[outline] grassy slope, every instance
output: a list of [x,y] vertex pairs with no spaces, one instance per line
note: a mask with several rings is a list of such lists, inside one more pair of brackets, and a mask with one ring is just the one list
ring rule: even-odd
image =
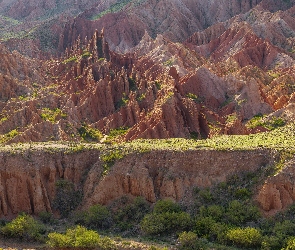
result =
[[9,145],[0,144],[0,151],[4,151],[28,149],[28,148],[45,149],[51,150],[52,147],[56,149],[60,148],[66,150],[70,149],[75,150],[91,148],[104,149],[110,149],[110,148],[126,150],[129,152],[140,151],[138,152],[157,150],[174,150],[178,151],[189,150],[209,149],[216,150],[248,150],[260,148],[265,148],[291,151],[295,150],[295,124],[293,123],[269,132],[246,135],[224,135],[204,140],[197,140],[180,138],[162,139],[140,139],[125,143],[111,145],[99,143],[91,143],[59,142],[52,142],[34,143],[30,144],[26,143],[22,143]]

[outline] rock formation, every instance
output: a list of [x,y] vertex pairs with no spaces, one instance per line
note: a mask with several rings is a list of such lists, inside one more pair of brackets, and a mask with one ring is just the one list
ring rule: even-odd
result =
[[14,216],[21,211],[36,214],[42,211],[54,212],[52,205],[56,195],[56,183],[60,180],[66,180],[74,184],[75,189],[83,191],[82,207],[87,207],[97,203],[106,204],[124,195],[142,196],[151,202],[165,198],[171,198],[178,201],[188,201],[193,186],[206,187],[225,180],[228,176],[244,171],[254,171],[262,167],[273,164],[274,156],[272,152],[268,150],[225,152],[210,150],[191,150],[186,152],[176,151],[155,151],[148,153],[142,153],[139,158],[137,153],[131,154],[116,162],[106,176],[102,176],[103,168],[99,150],[93,149],[78,151],[73,151],[66,145],[37,146],[26,149],[8,148],[0,153],[0,218]]

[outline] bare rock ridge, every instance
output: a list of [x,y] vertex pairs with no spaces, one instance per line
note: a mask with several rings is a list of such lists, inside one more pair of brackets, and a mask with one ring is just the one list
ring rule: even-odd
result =
[[[0,129],[4,142],[15,142],[61,140],[81,139],[79,129],[85,125],[107,134],[112,130],[122,127],[126,128],[126,134],[120,140],[131,140],[139,138],[153,138],[188,137],[205,138],[218,134],[247,134],[266,130],[263,128],[250,128],[246,122],[258,114],[268,115],[270,120],[281,115],[286,122],[291,121],[295,115],[285,116],[287,110],[291,115],[294,99],[294,53],[289,49],[294,41],[288,37],[286,31],[294,32],[291,22],[294,9],[290,9],[283,14],[264,12],[253,10],[255,18],[252,26],[235,17],[227,23],[213,26],[202,32],[196,33],[183,44],[173,42],[161,35],[153,39],[146,32],[141,42],[130,53],[120,54],[111,50],[106,37],[107,30],[95,31],[89,40],[77,39],[74,45],[66,50],[65,54],[58,59],[44,60],[37,66],[38,60],[22,56],[16,52],[12,54],[2,45],[2,50],[5,57],[2,72],[1,92],[3,96],[1,104]],[[280,39],[287,42],[279,47],[258,36],[255,23],[257,19],[266,20],[263,15],[289,20],[282,30]],[[276,21],[267,24],[275,29]],[[247,12],[243,18],[250,18]]]
[[215,183],[225,181],[228,176],[245,171],[254,171],[274,163],[275,155],[269,150],[242,151],[236,152],[225,152],[210,150],[192,150],[185,152],[159,151],[144,153],[139,158],[137,154],[131,154],[116,162],[107,175],[102,176],[103,168],[102,163],[99,158],[100,154],[99,150],[89,150],[77,152],[68,152],[64,149],[31,149],[12,153],[1,151],[0,166],[0,217],[13,216],[22,211],[34,214],[44,211],[54,212],[52,205],[56,194],[56,181],[61,180],[67,180],[74,183],[76,189],[82,190],[83,194],[82,207],[87,207],[97,203],[106,204],[124,195],[142,196],[151,202],[165,198],[171,198],[178,201],[189,199],[193,186],[207,187]]
[[[83,39],[86,37],[91,37],[95,29],[101,29],[104,27],[110,32],[106,33],[111,49],[123,52],[128,50],[140,42],[145,30],[147,30],[151,36],[156,37],[157,34],[161,34],[173,41],[182,41],[193,33],[204,29],[215,23],[224,21],[238,14],[246,12],[261,2],[261,0],[247,0],[239,1],[235,0],[225,1],[214,1],[209,3],[201,1],[179,0],[169,1],[165,0],[157,1],[129,1],[122,7],[120,1],[113,0],[103,1],[84,0],[74,1],[73,0],[61,1],[42,0],[37,3],[34,1],[28,1],[16,0],[9,3],[5,1],[0,3],[0,14],[7,17],[11,18],[11,20],[3,19],[6,23],[7,27],[0,35],[4,37],[9,36],[14,33],[21,37],[29,43],[44,50],[45,48],[56,52],[57,44],[60,53],[73,44],[79,36]],[[8,42],[7,44],[13,48],[17,48],[26,53],[35,54],[29,52],[30,48],[26,48],[15,43]],[[32,38],[27,38],[22,34],[22,30],[32,33]],[[117,9],[118,5],[120,7],[116,13],[108,13],[113,9]],[[59,27],[63,27],[62,31]]]

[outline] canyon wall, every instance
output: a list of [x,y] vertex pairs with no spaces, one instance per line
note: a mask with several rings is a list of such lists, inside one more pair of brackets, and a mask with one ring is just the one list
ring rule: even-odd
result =
[[98,149],[86,149],[79,151],[72,151],[67,148],[39,148],[35,147],[24,150],[11,149],[0,152],[0,217],[12,217],[22,211],[34,214],[44,211],[54,212],[52,206],[56,193],[56,184],[58,180],[67,180],[73,183],[76,189],[83,191],[83,199],[81,203],[84,209],[96,203],[106,204],[124,195],[142,196],[151,202],[165,198],[171,198],[177,201],[186,201],[190,199],[193,187],[207,187],[226,180],[227,176],[248,171],[254,171],[274,164],[277,155],[270,150],[263,149],[244,151],[188,150],[190,151],[156,151],[141,153],[132,153],[117,161],[110,169],[107,174],[103,174],[103,163],[100,158],[102,152]]

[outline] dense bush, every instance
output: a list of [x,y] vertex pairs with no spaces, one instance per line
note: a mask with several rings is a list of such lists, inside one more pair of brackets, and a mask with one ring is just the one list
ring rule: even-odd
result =
[[176,212],[167,212],[163,213],[155,213],[147,214],[143,219],[141,223],[141,229],[147,234],[153,235],[164,234],[179,232],[190,229],[192,225],[192,221],[190,216],[188,213],[182,212],[174,213]]
[[112,203],[109,208],[111,212],[114,225],[117,231],[125,231],[126,234],[128,230],[130,234],[136,233],[134,232],[139,230],[138,225],[143,218],[150,210],[150,205],[145,199],[141,197],[137,197],[133,200],[125,196],[124,196]]
[[55,198],[53,201],[53,208],[59,211],[61,216],[63,217],[67,217],[71,211],[73,211],[80,203],[82,199],[82,192],[78,190],[76,190],[74,184],[71,182],[67,180],[60,180],[55,183],[56,189],[56,193]]
[[181,233],[178,238],[179,245],[178,245],[177,249],[182,250],[193,250],[204,249],[205,247],[203,242],[198,239],[197,235],[193,232],[185,232],[185,231]]
[[262,240],[261,247],[261,249],[266,250],[281,250],[282,248],[282,243],[279,238],[278,238],[275,236],[264,236]]
[[209,206],[204,206],[200,207],[199,214],[200,217],[212,217],[215,221],[219,221],[223,218],[225,211],[225,210],[222,206],[216,205],[211,205]]
[[91,230],[87,230],[86,228],[81,226],[77,226],[77,227],[72,229],[68,229],[65,234],[55,233],[56,232],[48,234],[48,239],[47,244],[51,247],[62,247],[69,248],[73,247],[90,248],[98,247],[101,249],[116,249],[116,246],[114,242],[110,239],[106,237],[102,238],[101,238],[97,232]]
[[98,204],[93,206],[91,206],[87,211],[77,212],[74,219],[76,224],[81,224],[93,229],[105,229],[109,228],[112,224],[111,214],[109,210],[104,206]]
[[228,206],[224,215],[225,222],[231,224],[239,226],[241,226],[248,222],[250,222],[257,221],[261,216],[259,209],[255,206],[247,202],[243,202],[236,200],[231,201]]
[[83,139],[88,142],[93,141],[99,141],[103,136],[101,132],[100,131],[85,124],[83,124],[83,126],[78,129],[78,132]]
[[240,247],[247,247],[245,248],[254,247],[258,247],[261,245],[262,241],[262,236],[260,232],[260,231],[255,228],[248,227],[246,228],[237,228],[229,230],[226,235],[230,242],[231,242],[235,245],[239,246]]
[[160,200],[154,205],[153,212],[156,213],[167,213],[165,212],[174,213],[172,212],[176,213],[181,212],[181,208],[178,204],[173,201],[169,199],[164,199],[166,200]]
[[46,233],[45,232],[45,226],[36,220],[31,216],[26,214],[19,214],[15,219],[8,223],[3,227],[1,229],[1,234],[5,236],[5,237],[9,237],[18,238],[26,240],[36,240],[34,241],[42,240],[42,234]]
[[295,250],[295,237],[293,237],[288,240],[286,248],[283,249],[286,250]]
[[286,221],[280,222],[275,223],[274,227],[273,228],[273,232],[278,238],[282,239],[282,240],[287,238],[291,236],[294,236],[295,228],[295,224],[294,222],[289,220],[284,220]]
[[181,211],[180,205],[176,203],[171,200],[160,200],[155,204],[153,209],[153,213],[145,215],[141,223],[141,228],[144,233],[152,235],[172,233],[179,232],[189,229],[193,223],[191,218],[189,214]]
[[211,217],[200,217],[200,218],[196,220],[195,230],[198,236],[204,237],[208,238],[210,233],[211,232],[213,228],[216,223],[216,221]]
[[52,213],[45,211],[41,211],[38,215],[39,219],[44,223],[53,223],[54,220],[53,215]]

